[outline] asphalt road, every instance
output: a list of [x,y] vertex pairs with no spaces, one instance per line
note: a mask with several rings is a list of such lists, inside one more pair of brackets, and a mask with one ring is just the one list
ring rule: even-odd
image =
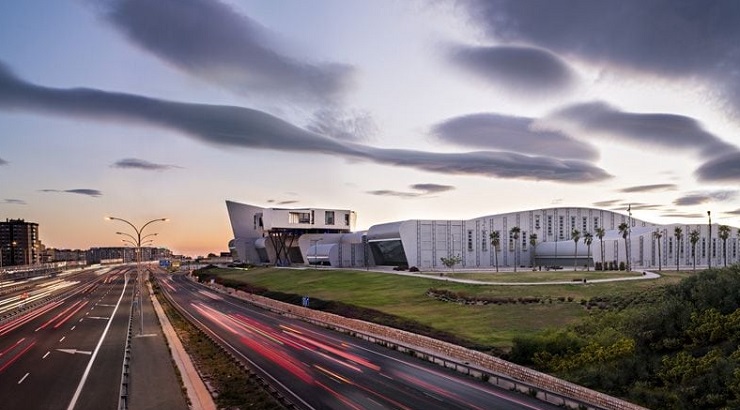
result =
[[[43,306],[16,316],[0,324],[0,406],[4,410],[25,409],[94,409],[101,410],[118,408],[123,360],[134,282],[125,280],[129,267],[89,271],[72,276],[41,280],[31,288],[24,290],[26,301],[54,288],[50,295],[61,291],[62,297]],[[0,306],[7,305],[6,301],[17,298],[18,294],[10,293],[0,298]]]
[[161,287],[181,310],[185,312],[242,360],[250,365],[299,408],[310,409],[491,409],[554,409],[558,408],[525,395],[501,389],[489,384],[375,344],[257,308],[236,299],[216,293],[179,275],[159,275]]

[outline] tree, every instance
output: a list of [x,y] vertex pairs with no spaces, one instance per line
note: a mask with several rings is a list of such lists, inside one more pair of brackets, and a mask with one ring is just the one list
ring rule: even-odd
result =
[[446,257],[441,257],[440,259],[444,266],[448,268],[448,269],[452,269],[453,275],[454,273],[454,266],[462,261],[462,259],[459,254],[454,256],[451,255],[445,258]]
[[658,227],[653,233],[653,239],[657,240],[658,244],[657,249],[658,249],[658,253],[659,271],[662,271],[662,266],[661,247],[661,243],[662,233]]
[[627,263],[626,265],[629,272],[630,268],[628,248],[627,238],[629,233],[629,226],[626,222],[622,222],[618,227],[619,233],[620,233],[624,240],[625,246],[625,252]]
[[580,231],[576,229],[573,229],[571,233],[571,238],[574,242],[575,244],[574,257],[574,271],[576,270],[577,266],[577,245],[581,235]]
[[691,243],[692,247],[693,265],[693,271],[697,270],[696,269],[696,243],[699,241],[700,237],[700,233],[698,230],[694,229],[689,234],[689,239]]
[[536,259],[536,250],[538,235],[534,233],[530,235],[529,242],[533,249],[532,252],[532,265],[534,271]]
[[498,231],[493,231],[489,235],[494,252],[494,258],[495,262],[496,272],[498,272],[498,253],[500,245],[500,232]]
[[683,233],[682,228],[678,226],[674,228],[674,236],[676,239],[676,263],[677,271],[680,271],[679,266],[680,260],[680,256],[681,242],[683,237]]
[[514,242],[514,272],[517,272],[517,266],[518,246],[518,242],[519,234],[521,231],[520,227],[511,227],[510,234],[511,237]]
[[587,246],[587,257],[588,255],[587,264],[587,271],[590,271],[591,250],[591,246],[593,241],[593,234],[587,231],[584,235],[584,242]]
[[725,225],[720,225],[718,228],[719,233],[719,237],[723,242],[723,251],[724,265],[726,268],[727,264],[727,248],[726,244],[731,232],[731,228],[729,226]]
[[599,227],[595,229],[596,233],[596,236],[599,238],[600,242],[600,253],[602,270],[606,270],[605,255],[604,251],[603,238],[605,236],[605,232],[604,228],[600,227]]

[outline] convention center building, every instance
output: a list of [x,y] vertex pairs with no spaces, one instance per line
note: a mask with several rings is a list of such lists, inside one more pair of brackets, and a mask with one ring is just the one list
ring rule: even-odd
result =
[[626,209],[624,213],[594,208],[576,207],[556,207],[490,215],[467,220],[409,220],[377,224],[364,231],[355,231],[356,213],[350,210],[307,208],[266,208],[230,201],[225,201],[234,236],[229,245],[235,263],[281,266],[319,265],[346,268],[395,267],[408,268],[415,267],[421,270],[445,270],[444,260],[454,259],[456,269],[511,270],[518,268],[541,269],[592,269],[596,267],[637,270],[679,267],[683,270],[697,266],[722,266],[738,262],[738,229],[718,224],[681,224],[659,225],[633,217]]

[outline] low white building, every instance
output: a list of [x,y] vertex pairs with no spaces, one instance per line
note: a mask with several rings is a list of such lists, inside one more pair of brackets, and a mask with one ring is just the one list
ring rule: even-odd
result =
[[[620,213],[595,208],[565,207],[531,210],[486,216],[468,220],[409,220],[375,225],[363,232],[352,232],[356,214],[350,210],[264,208],[227,201],[227,208],[234,233],[230,246],[236,262],[287,265],[319,264],[340,267],[403,266],[427,270],[444,268],[441,258],[456,256],[460,258],[459,268],[491,269],[497,266],[502,269],[547,267],[582,268],[604,263],[615,268],[628,263],[632,270],[679,266],[683,269],[693,266],[695,253],[697,266],[721,266],[738,262],[738,228],[731,228],[725,241],[720,234],[720,226],[706,224],[680,224],[658,225]],[[499,247],[494,250],[491,235],[498,231]],[[699,234],[695,247],[690,240],[692,230]],[[592,235],[591,246],[584,242],[586,232]],[[581,233],[578,242],[573,240],[574,229]],[[604,230],[603,238],[598,236],[599,227]],[[676,228],[680,228],[682,236],[676,237]],[[619,232],[621,223],[629,229]]]

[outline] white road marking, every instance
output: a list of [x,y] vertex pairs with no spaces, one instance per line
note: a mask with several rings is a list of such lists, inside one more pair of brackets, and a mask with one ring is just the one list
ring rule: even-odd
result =
[[26,373],[18,382],[17,384],[21,384],[29,375],[31,373]]
[[112,322],[113,317],[119,307],[124,295],[125,294],[128,282],[126,280],[121,294],[114,310],[113,314],[109,320],[100,338],[78,385],[73,397],[68,405],[67,410],[73,410],[85,384],[88,377],[94,361],[102,345],[104,339],[108,332]]
[[93,352],[73,349],[55,349],[58,351],[70,354],[78,354],[91,355],[92,353]]
[[46,351],[48,352],[41,358],[44,359],[50,354],[50,351]]
[[61,342],[67,337],[65,336],[63,337],[58,341]]

